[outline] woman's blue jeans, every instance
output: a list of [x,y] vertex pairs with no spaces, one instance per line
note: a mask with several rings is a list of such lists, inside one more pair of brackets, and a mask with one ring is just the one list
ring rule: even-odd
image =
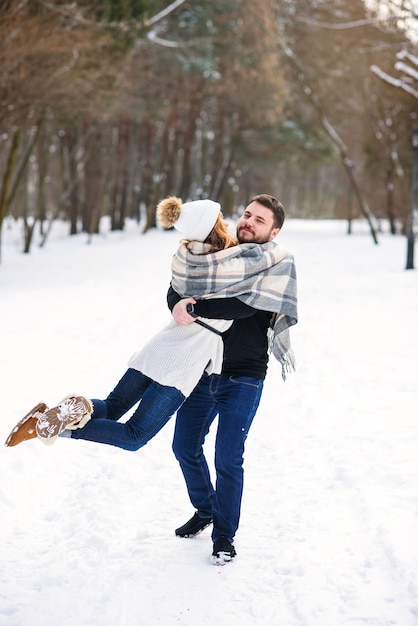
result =
[[[92,399],[93,409],[92,418],[83,428],[71,431],[71,438],[87,440],[119,447],[131,451],[137,450],[143,446],[160,431],[185,400],[184,395],[177,389],[173,387],[162,386],[135,369],[129,368],[115,388],[105,400]],[[128,411],[140,401],[139,405],[133,414],[125,424],[117,421]]]
[[[243,486],[243,458],[245,441],[260,401],[264,381],[251,378],[205,374],[191,394],[180,408],[177,414],[173,444],[173,451],[180,464],[186,483],[191,502],[201,517],[214,519],[212,537],[214,541],[221,536],[233,540],[239,524]],[[212,423],[218,414],[218,422],[215,449],[216,489],[212,485],[208,465],[203,452],[203,443]]]

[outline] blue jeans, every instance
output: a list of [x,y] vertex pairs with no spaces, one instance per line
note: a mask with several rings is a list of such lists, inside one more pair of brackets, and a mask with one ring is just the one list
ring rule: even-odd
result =
[[[246,377],[232,377],[224,375],[213,375],[209,376],[205,374],[196,387],[177,413],[173,445],[173,451],[180,464],[186,483],[191,502],[201,517],[213,519],[212,541],[220,537],[226,537],[232,541],[238,528],[243,488],[243,462],[244,444],[260,401],[264,381]],[[217,415],[219,416],[215,447],[216,490],[212,485],[208,465],[203,452],[203,443],[212,423]]]
[[[142,447],[154,436],[160,431],[185,400],[184,395],[176,388],[161,385],[135,369],[129,368],[115,388],[105,400],[92,399],[93,407],[92,419],[81,429],[71,431],[71,439],[82,439],[115,446],[130,451],[135,451]],[[140,401],[139,406],[126,423],[116,421]]]

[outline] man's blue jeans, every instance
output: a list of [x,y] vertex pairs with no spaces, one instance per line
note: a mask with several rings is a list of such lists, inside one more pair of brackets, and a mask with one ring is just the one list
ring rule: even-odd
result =
[[[163,386],[149,378],[135,369],[129,368],[115,388],[105,400],[93,399],[93,410],[92,419],[81,429],[65,432],[71,432],[71,438],[88,440],[115,446],[131,451],[137,450],[143,446],[154,436],[159,432],[184,401],[185,397],[179,390],[173,387]],[[127,422],[123,423],[116,421],[140,401],[139,406]]]
[[[213,519],[212,541],[222,536],[233,540],[239,524],[243,486],[243,464],[244,444],[260,401],[264,381],[246,377],[231,377],[224,375],[213,375],[209,376],[205,374],[177,413],[173,445],[173,451],[180,464],[186,483],[190,499],[200,517]],[[203,443],[212,423],[219,414],[215,448],[216,490],[212,485],[208,465],[203,452]]]

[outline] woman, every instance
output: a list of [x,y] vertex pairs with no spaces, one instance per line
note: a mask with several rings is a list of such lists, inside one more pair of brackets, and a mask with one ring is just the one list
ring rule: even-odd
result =
[[[52,443],[58,435],[89,440],[116,446],[128,450],[136,450],[143,446],[162,428],[181,405],[196,385],[205,369],[209,373],[220,372],[223,352],[222,333],[232,324],[232,320],[197,320],[197,324],[182,326],[173,321],[158,333],[138,352],[131,357],[127,371],[114,389],[105,400],[88,400],[80,395],[66,398],[57,406],[50,409],[43,403],[36,405],[16,426],[7,439],[5,445],[12,446],[31,438],[38,437],[45,443]],[[182,244],[193,254],[207,254],[237,245],[237,241],[229,232],[218,203],[210,200],[200,200],[183,204],[179,198],[171,197],[160,202],[157,208],[157,215],[162,225],[168,228],[173,226],[183,234],[185,239]],[[117,421],[139,401],[139,406],[126,424]]]

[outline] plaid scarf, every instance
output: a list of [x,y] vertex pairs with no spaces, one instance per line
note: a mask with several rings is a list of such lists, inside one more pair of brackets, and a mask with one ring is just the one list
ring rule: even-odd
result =
[[272,312],[274,320],[269,335],[269,347],[276,358],[281,364],[283,381],[290,369],[295,369],[295,360],[290,343],[289,327],[297,323],[296,271],[293,257],[289,251],[274,242],[242,244],[214,253],[207,253],[208,246],[199,242],[191,242],[180,246],[172,261],[172,286],[175,291],[185,297],[204,298],[227,298],[236,297],[253,308]]

